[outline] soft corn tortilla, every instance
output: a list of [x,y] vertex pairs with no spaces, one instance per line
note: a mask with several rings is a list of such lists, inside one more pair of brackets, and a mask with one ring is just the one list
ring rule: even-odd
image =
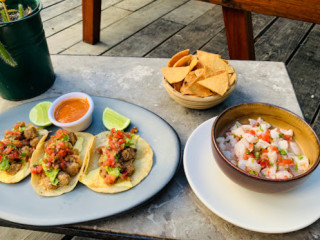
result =
[[[21,168],[15,175],[6,174],[8,173],[4,170],[5,171],[0,171],[0,182],[7,183],[15,183],[19,182],[25,178],[30,174],[30,164],[29,162],[24,163]],[[48,131],[44,129],[38,128],[36,128],[38,132],[38,133],[41,138],[38,144],[31,157],[30,163],[35,158],[41,149],[41,147],[43,144],[48,135]]]
[[100,178],[98,161],[100,154],[96,151],[95,151],[98,147],[106,145],[108,140],[106,136],[108,132],[103,132],[95,136],[95,141],[94,145],[92,149],[92,155],[85,168],[84,172],[80,178],[80,182],[81,182],[94,191],[104,193],[116,193],[128,190],[128,189],[132,188],[138,184],[148,175],[151,170],[153,163],[153,152],[149,144],[142,138],[138,137],[136,145],[137,152],[136,154],[136,158],[133,162],[135,167],[135,171],[131,177],[132,181],[121,181],[117,180],[117,182],[111,185],[106,184],[101,176]]
[[[93,145],[94,140],[94,136],[93,135],[89,133],[79,132],[75,132],[75,133],[78,139],[79,137],[83,138],[83,141],[82,148],[80,152],[80,157],[82,162],[82,166],[80,169],[78,174],[70,179],[70,181],[69,185],[60,187],[56,188],[58,189],[50,190],[46,190],[40,187],[38,183],[40,178],[41,177],[37,174],[32,174],[31,179],[31,184],[36,192],[40,195],[43,196],[58,196],[71,191],[74,189],[84,168],[87,163],[91,149]],[[40,160],[44,157],[45,151],[45,144],[43,141],[41,148],[34,157],[31,162],[32,165],[37,164],[39,164]]]

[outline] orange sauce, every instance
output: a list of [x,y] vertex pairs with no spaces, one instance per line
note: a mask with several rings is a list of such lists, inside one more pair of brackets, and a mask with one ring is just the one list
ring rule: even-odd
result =
[[74,99],[69,99],[62,102],[56,107],[54,115],[55,119],[59,122],[64,123],[68,123],[73,122],[79,119],[84,116],[87,112],[89,108],[89,103],[87,99],[84,99],[76,98]]

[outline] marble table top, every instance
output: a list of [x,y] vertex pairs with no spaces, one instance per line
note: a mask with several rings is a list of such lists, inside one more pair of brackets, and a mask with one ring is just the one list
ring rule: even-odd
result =
[[[302,117],[302,114],[284,64],[279,62],[239,61],[229,61],[238,73],[238,84],[235,90],[228,99],[216,107],[206,110],[196,110],[188,109],[174,102],[166,92],[162,82],[161,68],[166,66],[168,59],[89,56],[74,56],[52,55],[52,60],[57,79],[53,86],[45,93],[35,98],[25,101],[14,102],[0,99],[0,112],[26,102],[51,97],[58,96],[71,91],[82,91],[91,95],[115,98],[139,105],[157,114],[174,127],[179,136],[183,149],[189,136],[194,129],[203,122],[215,116],[228,107],[237,104],[245,102],[264,102],[274,104],[288,109]],[[182,165],[169,184],[151,201],[130,212],[92,222],[70,225],[63,228],[75,230],[86,230],[94,236],[95,232],[133,237],[140,237],[182,239],[287,239],[311,238],[320,235],[317,222],[306,228],[294,233],[282,234],[267,234],[252,232],[233,225],[222,219],[207,209],[192,191],[185,176]]]

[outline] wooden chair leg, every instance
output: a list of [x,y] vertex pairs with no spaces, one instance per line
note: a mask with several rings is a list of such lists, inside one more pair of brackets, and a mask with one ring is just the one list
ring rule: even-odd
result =
[[97,43],[100,39],[100,31],[101,11],[101,0],[82,0],[82,4],[83,24],[83,41],[89,43],[89,44],[93,44]]
[[230,59],[247,60],[255,60],[255,56],[253,34],[251,12],[224,7],[223,8],[224,21],[225,27],[226,35],[228,46]]

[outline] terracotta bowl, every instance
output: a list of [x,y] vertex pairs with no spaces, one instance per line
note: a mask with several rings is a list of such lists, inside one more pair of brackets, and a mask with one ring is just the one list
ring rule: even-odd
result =
[[229,96],[234,90],[236,86],[237,82],[237,79],[235,82],[228,90],[223,96],[221,96],[217,94],[216,95],[202,98],[203,97],[197,97],[193,96],[185,95],[175,90],[164,77],[163,79],[163,83],[166,90],[172,99],[176,101],[178,103],[185,107],[193,109],[207,109],[219,104],[227,98],[229,97]]
[[[218,116],[215,120],[212,127],[211,134],[212,150],[215,160],[220,168],[226,176],[236,183],[246,188],[257,192],[270,193],[287,191],[296,187],[307,179],[316,168],[318,166],[320,159],[320,153],[319,140],[317,136],[310,126],[301,118],[289,111],[282,108],[267,104],[259,103],[246,103],[234,106],[227,109]],[[295,140],[299,144],[305,155],[309,158],[310,164],[309,170],[302,174],[289,179],[272,179],[262,178],[248,173],[230,162],[221,152],[215,139],[222,136],[225,131],[234,125],[235,121],[243,122],[247,122],[249,118],[257,119],[260,116],[264,120],[276,127],[293,130]]]

